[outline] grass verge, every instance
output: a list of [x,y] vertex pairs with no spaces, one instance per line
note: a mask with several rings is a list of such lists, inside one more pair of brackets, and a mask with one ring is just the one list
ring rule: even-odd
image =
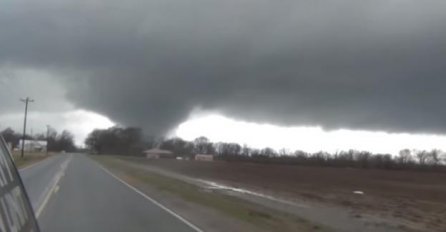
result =
[[18,169],[23,168],[32,164],[40,161],[50,156],[45,153],[25,153],[23,158],[21,158],[21,153],[18,151],[14,151],[13,150],[12,155],[14,162]]
[[130,183],[148,185],[161,191],[173,194],[188,202],[190,202],[214,209],[226,215],[252,224],[267,231],[328,231],[330,230],[320,225],[316,225],[293,215],[268,208],[231,196],[223,194],[217,192],[207,191],[196,186],[173,178],[160,175],[149,171],[136,168],[125,164],[125,162],[109,156],[90,156],[95,160],[102,164],[107,168],[118,175],[123,176],[126,181],[135,179],[137,183]]

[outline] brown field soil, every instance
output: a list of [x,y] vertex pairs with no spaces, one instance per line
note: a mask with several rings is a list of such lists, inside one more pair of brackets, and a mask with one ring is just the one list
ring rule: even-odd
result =
[[[346,168],[308,167],[285,165],[256,164],[218,161],[212,162],[183,161],[173,160],[147,160],[143,158],[121,158],[158,167],[192,177],[217,181],[233,186],[246,188],[290,199],[304,200],[318,204],[326,204],[340,206],[350,209],[352,213],[359,217],[363,215],[374,215],[380,218],[391,218],[399,221],[401,229],[414,229],[424,231],[446,231],[446,173],[407,171],[373,170]],[[355,195],[352,191],[362,191],[365,195]]]

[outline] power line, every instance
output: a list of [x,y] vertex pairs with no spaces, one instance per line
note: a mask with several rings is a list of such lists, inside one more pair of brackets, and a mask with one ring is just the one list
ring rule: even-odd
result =
[[24,150],[26,134],[27,115],[28,107],[28,103],[33,102],[34,102],[34,100],[29,98],[29,97],[24,98],[26,99],[21,99],[19,100],[25,103],[25,114],[24,119],[23,134],[22,141],[21,154],[21,158],[25,157],[24,156]]

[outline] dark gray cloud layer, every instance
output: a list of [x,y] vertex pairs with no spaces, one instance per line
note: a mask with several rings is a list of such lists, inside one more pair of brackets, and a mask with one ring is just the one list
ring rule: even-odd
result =
[[[48,75],[48,73],[34,70],[23,69],[19,70],[6,67],[0,67],[0,116],[7,114],[12,114],[23,113],[25,104],[19,101],[28,96],[35,100],[29,107],[30,111],[44,112],[49,113],[65,112],[68,110],[72,110],[74,106],[65,98],[66,92],[64,84],[59,82],[58,79]],[[1,125],[8,126],[1,122],[0,122]]]
[[321,125],[329,129],[344,128],[418,132],[446,132],[445,83],[446,65],[446,2],[437,0],[375,1],[340,0],[336,1],[270,0],[195,0],[105,1],[15,0],[1,3],[0,12],[0,64],[21,68],[40,69],[61,76],[68,90],[68,98],[78,106],[100,112],[123,124],[142,126],[153,133],[164,132],[185,118],[193,107],[217,111],[240,119],[289,125]]

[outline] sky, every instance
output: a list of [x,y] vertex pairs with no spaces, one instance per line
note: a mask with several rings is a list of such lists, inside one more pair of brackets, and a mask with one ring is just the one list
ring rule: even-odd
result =
[[[369,136],[388,135],[395,141],[409,141],[405,135],[422,136],[416,146],[441,146],[440,138],[446,134],[445,84],[446,56],[445,1],[431,0],[341,0],[325,1],[285,0],[281,1],[261,0],[130,0],[126,1],[110,0],[8,0],[0,2],[0,127],[13,126],[19,128],[23,106],[17,99],[28,95],[36,100],[30,108],[31,124],[35,131],[53,123],[57,129],[70,128],[80,144],[87,131],[112,125],[139,126],[148,134],[157,135],[176,133],[184,137],[190,136],[191,132],[184,132],[184,125],[197,125],[191,130],[199,131],[209,119],[197,116],[196,111],[206,112],[238,124],[237,133],[245,133],[247,123],[261,131],[227,139],[275,147],[278,142],[269,140],[289,140],[299,128],[313,128],[319,136],[304,136],[312,130],[301,130],[298,135],[313,146],[306,149],[335,149],[325,141],[339,138],[343,142],[341,147],[364,147],[368,149],[391,151],[395,149],[377,142],[370,145],[357,145],[373,139]],[[266,125],[279,129],[278,134],[267,141],[258,134],[270,133]],[[344,131],[351,131],[359,141],[353,141]],[[215,126],[223,121],[215,118]],[[408,143],[393,142],[404,147]]]
[[424,134],[392,133],[380,131],[367,131],[359,130],[339,129],[327,131],[320,127],[314,126],[296,126],[286,127],[268,124],[262,124],[237,120],[216,114],[205,113],[194,116],[182,123],[171,134],[191,141],[200,136],[205,135],[212,141],[234,142],[260,149],[265,148],[267,146],[278,151],[284,149],[289,152],[300,150],[313,153],[323,151],[335,153],[352,149],[360,151],[369,151],[378,154],[387,154],[398,155],[402,148],[421,150],[425,150],[438,149],[446,151],[446,136],[437,134]]

